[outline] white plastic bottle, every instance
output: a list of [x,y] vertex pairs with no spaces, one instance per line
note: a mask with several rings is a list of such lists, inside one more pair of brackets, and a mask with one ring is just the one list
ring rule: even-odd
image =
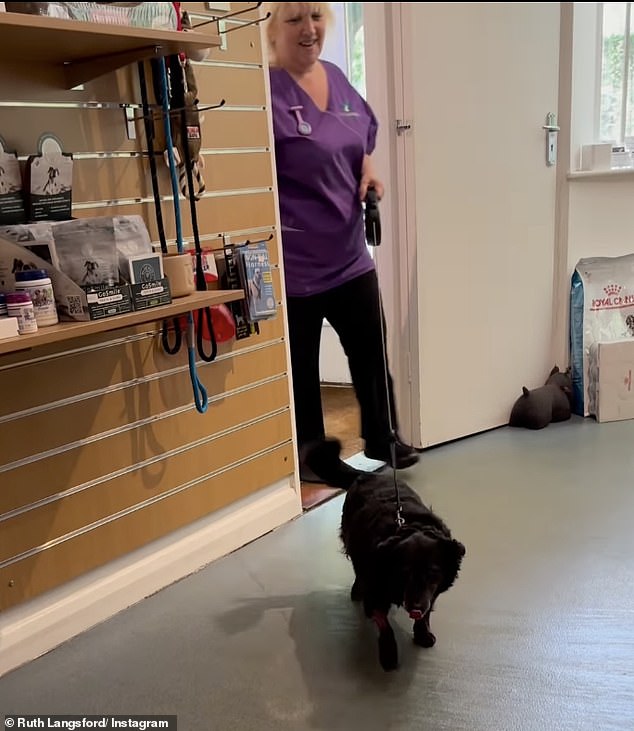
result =
[[20,271],[15,273],[15,283],[16,291],[27,292],[30,296],[33,306],[38,327],[44,327],[58,323],[58,317],[52,283],[45,269],[33,269]]

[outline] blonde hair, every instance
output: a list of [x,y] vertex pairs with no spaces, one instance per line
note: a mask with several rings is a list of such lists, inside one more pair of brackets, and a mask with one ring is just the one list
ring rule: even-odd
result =
[[265,28],[269,59],[270,65],[277,65],[277,60],[275,50],[275,37],[276,29],[282,17],[291,17],[295,13],[308,12],[312,13],[317,12],[321,14],[324,18],[329,28],[334,22],[334,15],[329,2],[265,2],[263,5],[264,14],[271,13],[265,23]]

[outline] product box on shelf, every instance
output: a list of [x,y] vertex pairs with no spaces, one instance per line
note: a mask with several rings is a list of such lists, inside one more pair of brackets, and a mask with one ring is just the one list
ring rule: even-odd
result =
[[0,340],[10,338],[16,337],[20,334],[19,332],[18,317],[2,317],[0,320]]
[[[141,310],[161,305],[169,304],[172,300],[170,286],[164,271],[162,253],[145,252],[127,256],[128,271],[126,273],[129,279],[133,301],[134,310]],[[149,235],[147,241],[149,247]]]
[[95,320],[130,312],[134,309],[130,287],[128,284],[120,284],[112,286],[102,285],[86,285],[82,287],[85,293],[86,302],[89,319]]
[[164,277],[160,280],[145,281],[131,284],[130,287],[134,310],[142,310],[171,303],[172,299],[169,284],[167,277]]

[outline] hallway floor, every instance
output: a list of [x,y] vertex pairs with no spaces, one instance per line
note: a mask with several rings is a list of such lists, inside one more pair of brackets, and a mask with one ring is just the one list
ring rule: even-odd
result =
[[534,432],[504,428],[425,452],[419,465],[403,475],[447,522],[468,550],[457,585],[439,599],[431,625],[439,641],[431,651],[416,648],[409,638],[410,623],[403,612],[394,613],[402,664],[397,672],[386,674],[377,665],[374,631],[348,598],[352,570],[340,549],[337,534],[342,501],[341,495],[272,533],[158,593],[42,657],[0,678],[0,713],[135,714],[178,714],[178,731],[302,731],[307,729],[353,731],[625,731],[634,727],[634,421],[601,424],[578,418]]

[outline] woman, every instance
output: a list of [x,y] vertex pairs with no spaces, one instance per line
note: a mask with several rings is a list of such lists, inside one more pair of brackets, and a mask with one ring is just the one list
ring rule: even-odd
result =
[[[405,468],[418,460],[417,452],[396,439],[393,450],[388,409],[394,403],[391,378],[384,365],[381,320],[383,316],[376,272],[365,242],[362,203],[369,187],[374,187],[380,199],[384,188],[376,174],[371,157],[378,127],[374,113],[336,65],[319,59],[331,13],[328,3],[278,2],[267,4],[271,15],[267,22],[273,118],[295,409],[302,478],[311,470],[320,481],[347,488],[359,474],[339,459],[340,445],[336,440],[326,440],[320,391],[319,354],[322,325],[325,317],[337,332],[348,359],[353,384],[361,411],[361,429],[367,457],[391,463],[394,451],[396,468]],[[392,425],[396,431],[396,416],[391,407]]]

